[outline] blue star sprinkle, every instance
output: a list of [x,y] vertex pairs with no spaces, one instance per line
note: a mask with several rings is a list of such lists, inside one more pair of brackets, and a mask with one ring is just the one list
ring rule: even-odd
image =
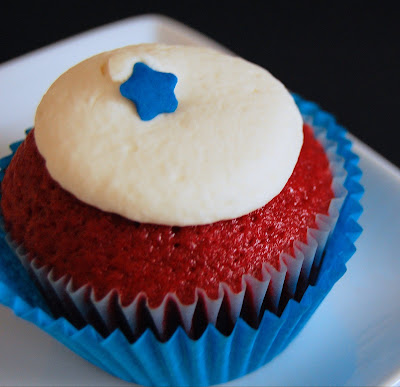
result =
[[151,120],[161,113],[171,113],[175,111],[178,105],[174,92],[175,87],[177,83],[177,78],[174,74],[155,71],[141,61],[134,65],[132,74],[129,79],[120,86],[120,93],[126,98],[134,102],[138,114],[143,121],[147,121]]

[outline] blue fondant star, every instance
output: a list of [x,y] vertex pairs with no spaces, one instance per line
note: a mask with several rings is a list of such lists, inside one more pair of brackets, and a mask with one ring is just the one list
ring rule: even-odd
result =
[[144,63],[139,62],[134,65],[132,74],[128,80],[120,86],[120,91],[123,96],[135,103],[138,114],[143,121],[147,121],[152,119],[162,113],[171,113],[175,111],[178,105],[174,92],[175,87],[177,83],[177,78],[174,74],[170,73],[159,72],[152,69]]

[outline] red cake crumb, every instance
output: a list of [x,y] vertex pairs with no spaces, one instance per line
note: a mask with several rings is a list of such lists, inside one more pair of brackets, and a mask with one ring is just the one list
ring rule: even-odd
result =
[[307,228],[315,226],[315,217],[317,213],[327,214],[333,194],[331,187],[332,177],[323,147],[314,139],[311,128],[304,125],[304,144],[294,172],[282,192],[264,207],[239,218],[201,226],[175,227],[136,223],[114,214],[104,212],[80,201],[60,187],[50,176],[36,147],[33,129],[18,150],[6,172],[2,185],[2,209],[7,229],[16,243],[24,245],[31,258],[37,257],[39,264],[53,266],[56,277],[71,274],[75,288],[88,283],[92,285],[98,298],[102,298],[112,289],[117,289],[124,304],[129,304],[139,292],[144,291],[147,295],[151,307],[159,306],[167,292],[175,292],[184,304],[193,303],[196,287],[204,289],[210,297],[217,298],[219,284],[224,281],[236,292],[240,291],[242,275],[248,273],[260,279],[263,262],[269,262],[278,269],[280,252],[292,253],[294,240],[305,241]]

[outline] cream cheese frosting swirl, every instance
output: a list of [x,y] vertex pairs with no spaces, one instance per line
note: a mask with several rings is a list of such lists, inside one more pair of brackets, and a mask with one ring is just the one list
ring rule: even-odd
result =
[[[180,226],[205,224],[238,217],[263,206],[280,193],[291,175],[297,161],[303,141],[302,118],[290,94],[280,82],[264,69],[240,58],[221,54],[211,49],[183,46],[170,46],[158,44],[145,44],[120,48],[94,56],[75,66],[59,77],[46,93],[38,107],[35,119],[35,138],[39,150],[53,179],[79,199],[104,211],[112,212],[138,222]],[[119,88],[131,75],[134,63],[143,62],[156,71],[172,73],[179,79],[174,91],[179,105],[174,113],[161,114],[149,121],[141,121],[132,102],[121,95]]]

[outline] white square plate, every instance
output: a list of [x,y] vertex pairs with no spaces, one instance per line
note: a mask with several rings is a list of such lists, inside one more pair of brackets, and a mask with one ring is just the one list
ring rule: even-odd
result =
[[[347,273],[334,288],[297,338],[282,354],[256,372],[226,384],[233,386],[279,385],[294,386],[335,386],[400,385],[400,303],[398,299],[400,292],[400,256],[397,246],[400,228],[400,171],[363,143],[349,135],[354,142],[354,150],[360,157],[360,166],[363,171],[362,185],[366,188],[362,202],[364,212],[359,222],[365,230],[357,243],[357,252],[349,262]],[[25,129],[33,124],[34,113],[42,95],[56,78],[68,68],[92,54],[133,43],[156,42],[205,45],[228,51],[223,47],[197,32],[170,19],[155,14],[127,19],[92,30],[36,51],[0,65],[0,157],[9,153],[8,144],[23,137]],[[15,317],[9,309],[0,305],[0,385],[46,386],[115,386],[132,385],[113,377],[84,360],[31,324]]]

